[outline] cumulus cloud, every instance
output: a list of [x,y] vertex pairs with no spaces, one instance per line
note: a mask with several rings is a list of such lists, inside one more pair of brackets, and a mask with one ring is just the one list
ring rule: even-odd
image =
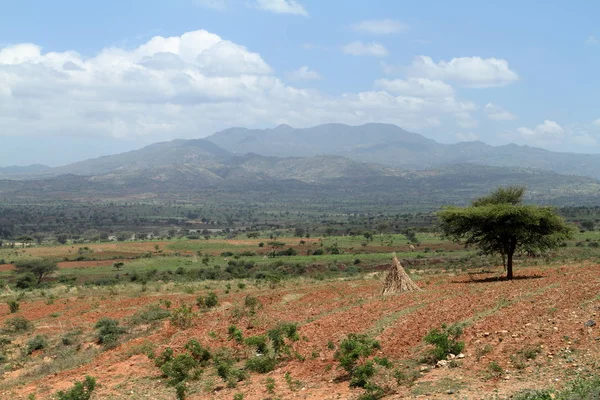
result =
[[479,137],[478,135],[472,132],[468,132],[464,133],[460,132],[455,134],[456,137],[459,141],[464,142],[476,141],[480,138]]
[[351,27],[356,31],[362,33],[374,35],[386,35],[398,33],[407,30],[408,26],[398,21],[390,19],[383,19],[379,20],[368,20],[362,21],[356,24]]
[[373,42],[374,43],[364,43],[360,41],[354,41],[343,46],[342,50],[344,53],[356,56],[369,56],[384,57],[389,54],[387,49],[381,44]]
[[307,66],[303,66],[298,69],[287,74],[288,79],[296,81],[306,80],[304,81],[313,80],[317,80],[322,79],[321,75],[317,72],[311,69]]
[[[511,70],[506,60],[494,58],[468,57],[453,58],[449,61],[443,61],[435,62],[431,57],[425,56],[418,56],[413,61],[411,65],[404,69],[409,76],[430,78],[431,79],[447,80],[456,82],[463,86],[477,88],[482,88],[504,86],[516,81],[520,78],[515,71]],[[392,70],[389,66],[387,70]]]
[[454,90],[450,85],[438,80],[432,80],[425,78],[410,78],[406,80],[398,79],[392,80],[384,79],[380,79],[375,82],[376,86],[391,93],[421,97],[446,97],[454,95]]
[[558,138],[564,135],[565,131],[561,125],[554,121],[546,120],[542,123],[533,128],[521,127],[517,128],[517,132],[526,138]]
[[493,120],[506,120],[504,121],[514,120],[517,118],[514,114],[502,108],[491,103],[488,103],[484,108],[484,112],[487,118]]
[[304,7],[298,2],[294,0],[257,0],[253,3],[256,8],[266,11],[283,14],[291,14],[295,15],[308,16],[308,13]]
[[[380,82],[375,90],[333,96],[314,90],[301,89],[285,84],[259,54],[207,31],[200,30],[173,37],[157,36],[133,49],[107,48],[90,57],[84,57],[75,51],[59,52],[45,52],[36,44],[20,44],[0,49],[0,135],[98,135],[118,137],[203,137],[220,129],[232,126],[264,127],[284,123],[302,127],[328,122],[355,124],[378,122],[394,123],[407,129],[419,130],[444,124],[459,126],[473,124],[472,114],[477,108],[475,104],[458,99],[445,84],[431,80],[416,80]],[[300,74],[305,77],[315,77],[313,70],[300,68]]]

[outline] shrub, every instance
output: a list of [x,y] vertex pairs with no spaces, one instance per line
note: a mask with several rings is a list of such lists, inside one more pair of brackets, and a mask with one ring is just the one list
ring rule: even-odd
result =
[[297,330],[297,323],[284,323],[279,323],[276,327],[272,329],[267,332],[267,337],[271,340],[275,353],[278,354],[283,351],[287,351],[287,347],[285,341],[286,338],[292,341],[299,341],[299,336]]
[[519,392],[512,396],[512,400],[552,400],[556,398],[553,392],[548,390],[524,390]]
[[202,346],[197,340],[192,339],[186,343],[185,348],[196,361],[202,366],[206,366],[211,357],[210,351]]
[[159,356],[155,358],[155,367],[156,365],[159,369],[160,368],[166,363],[172,360],[173,358],[173,352],[172,348],[168,347],[159,355]]
[[6,330],[18,333],[27,331],[33,328],[33,324],[28,320],[21,316],[17,316],[12,318],[5,321],[5,328]]
[[47,341],[45,337],[41,335],[36,335],[36,336],[28,341],[26,347],[26,354],[29,355],[33,353],[33,352],[37,350],[41,350],[47,347],[48,345]]
[[449,354],[459,354],[464,348],[464,343],[457,340],[463,334],[463,327],[458,324],[447,326],[444,323],[440,329],[433,329],[424,337],[424,341],[429,344],[435,347],[429,352],[429,361],[434,362],[441,360],[446,359]]
[[378,341],[372,339],[364,334],[357,334],[351,333],[341,343],[338,351],[336,352],[335,357],[339,362],[341,367],[349,374],[351,379],[350,384],[351,387],[365,387],[370,379],[375,373],[373,362],[365,360],[377,349],[381,349]]
[[489,363],[487,368],[488,374],[490,378],[499,378],[504,374],[504,370],[503,369],[497,362],[493,361]]
[[267,373],[273,371],[277,365],[278,361],[275,357],[267,355],[257,355],[246,360],[246,368],[251,371],[259,373]]
[[188,389],[184,382],[181,382],[176,385],[175,384],[176,395],[176,399],[179,400],[185,400]]
[[108,348],[114,347],[117,343],[120,336],[126,332],[125,328],[119,326],[119,322],[116,320],[108,318],[102,318],[96,323],[95,328],[98,331],[97,336],[97,343],[103,345]]
[[205,307],[208,308],[213,308],[217,306],[219,302],[218,303],[218,298],[215,292],[210,292],[207,296],[205,300]]
[[14,300],[10,300],[6,302],[9,307],[10,313],[17,313],[20,307],[20,303],[18,301]]
[[206,297],[202,296],[198,296],[196,302],[198,307],[200,308],[207,309],[216,307],[218,304],[218,298],[215,292],[210,292]]
[[192,307],[182,304],[176,309],[175,309],[170,319],[171,324],[179,328],[185,329],[192,326],[192,317],[193,319]]
[[257,336],[253,336],[246,338],[244,342],[247,346],[255,348],[256,352],[262,355],[267,353],[267,337],[264,335],[259,335]]
[[59,400],[89,400],[96,385],[96,379],[90,376],[86,376],[84,382],[75,382],[74,387],[65,392],[60,390],[57,394]]
[[244,341],[243,336],[243,332],[238,328],[234,325],[230,325],[228,329],[228,338],[229,340],[233,340],[238,343],[242,343]]
[[189,354],[180,354],[164,363],[160,368],[164,376],[169,379],[169,385],[175,386],[190,378],[197,379],[201,373],[198,362]]
[[151,323],[157,321],[163,320],[171,315],[170,311],[166,310],[155,304],[156,305],[151,305],[144,309],[139,311],[130,318],[130,324],[135,325]]
[[223,381],[227,383],[227,386],[231,388],[236,387],[238,382],[244,380],[247,376],[245,371],[235,367],[235,361],[227,350],[224,349],[215,354],[214,361],[214,365],[217,372],[217,375],[223,379]]

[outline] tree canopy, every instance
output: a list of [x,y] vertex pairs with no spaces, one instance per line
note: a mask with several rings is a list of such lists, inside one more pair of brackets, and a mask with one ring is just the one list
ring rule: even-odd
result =
[[46,276],[50,274],[58,269],[56,262],[46,259],[28,259],[26,260],[20,260],[14,263],[15,269],[17,273],[30,273],[36,276],[38,285],[42,280]]
[[522,205],[522,199],[525,189],[520,187],[498,188],[489,195],[475,200],[470,207],[447,207],[438,213],[441,229],[445,236],[457,242],[463,243],[467,246],[476,245],[486,254],[500,254],[506,262],[507,279],[513,279],[513,257],[516,251],[535,252],[554,248],[572,236],[572,229],[552,208],[533,205]]

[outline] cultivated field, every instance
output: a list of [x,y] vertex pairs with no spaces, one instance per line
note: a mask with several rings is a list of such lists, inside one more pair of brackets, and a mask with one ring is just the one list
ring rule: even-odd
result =
[[[3,371],[0,390],[1,399],[52,399],[89,375],[98,383],[91,399],[176,399],[173,369],[158,368],[157,362],[169,347],[175,356],[193,353],[188,344],[193,338],[212,355],[184,374],[187,399],[352,399],[363,395],[364,389],[350,387],[349,379],[335,355],[349,333],[363,333],[381,343],[372,355],[378,362],[372,382],[385,390],[384,398],[502,399],[526,389],[562,388],[577,379],[588,379],[600,370],[600,329],[588,321],[600,319],[600,266],[594,261],[594,247],[577,244],[594,242],[598,237],[585,232],[551,259],[519,259],[516,280],[509,282],[497,279],[504,273],[496,260],[488,260],[432,235],[420,235],[420,246],[412,252],[401,234],[366,242],[363,238],[337,237],[304,239],[282,238],[277,240],[298,251],[297,255],[264,259],[272,250],[265,238],[235,240],[136,242],[33,247],[1,250],[0,257],[7,261],[35,256],[61,260],[59,271],[43,287],[21,291],[5,287],[0,308],[0,325],[4,327],[0,341]],[[423,339],[431,329],[457,323],[465,329],[459,339],[465,343],[463,354],[442,366],[426,360],[430,347]],[[382,297],[379,278],[394,249],[423,291]],[[274,364],[261,373],[247,361],[265,356],[247,338],[273,337],[271,331],[283,322],[296,324],[297,336],[283,337],[281,350],[273,354]],[[228,266],[243,262],[252,273],[242,278],[227,276]],[[118,322],[118,328],[102,338],[101,329],[94,326],[105,317]],[[329,248],[335,243],[342,254],[306,255],[306,249]],[[198,270],[218,271],[215,279],[193,279]],[[0,267],[6,281],[12,281],[11,264]],[[289,265],[302,265],[301,272],[290,272]],[[19,303],[16,313],[8,307],[11,301]],[[125,263],[118,271],[112,266],[116,261]],[[206,301],[216,295],[216,305]]]

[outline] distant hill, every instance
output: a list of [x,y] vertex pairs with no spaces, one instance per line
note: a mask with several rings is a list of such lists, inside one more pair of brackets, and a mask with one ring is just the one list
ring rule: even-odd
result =
[[372,123],[359,126],[350,126],[342,124],[328,124],[302,129],[296,129],[286,125],[281,125],[273,129],[258,129],[232,128],[211,135],[206,139],[229,151],[238,154],[252,152],[267,156],[289,157],[294,156],[313,156],[321,154],[338,155],[361,161],[411,169],[429,169],[454,164],[476,164],[494,166],[535,168],[564,174],[585,176],[600,178],[600,155],[590,155],[553,152],[537,148],[512,144],[503,146],[491,146],[481,142],[466,142],[455,144],[442,144],[418,134],[408,132],[394,125]]
[[600,195],[600,183],[592,178],[561,175],[552,172],[520,168],[491,167],[468,164],[452,165],[437,169],[411,171],[354,161],[340,156],[295,157],[281,158],[249,154],[235,157],[218,151],[212,155],[202,152],[202,156],[173,164],[150,164],[140,161],[119,165],[108,173],[88,176],[70,174],[34,180],[0,180],[0,198],[9,201],[40,199],[47,200],[121,200],[134,201],[141,198],[164,200],[192,199],[215,204],[231,204],[236,202],[281,203],[291,207],[309,204],[322,210],[354,212],[364,212],[405,206],[414,209],[433,209],[445,204],[462,204],[500,185],[524,185],[528,187],[529,201],[558,205],[574,205],[595,203]]
[[0,167],[0,180],[4,177],[8,177],[31,176],[36,175],[43,172],[51,169],[51,167],[45,165],[39,164],[33,164],[26,166],[16,166]]

